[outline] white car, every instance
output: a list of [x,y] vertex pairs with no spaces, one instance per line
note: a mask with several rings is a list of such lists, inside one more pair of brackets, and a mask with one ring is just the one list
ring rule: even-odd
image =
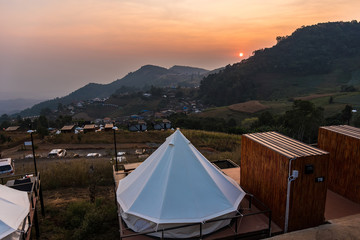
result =
[[48,155],[48,157],[62,157],[66,156],[66,150],[64,149],[54,149],[50,151]]
[[11,159],[12,158],[3,158],[5,159],[0,159],[0,175],[5,174],[10,175],[14,174],[14,168],[13,163]]
[[135,152],[136,155],[140,155],[144,153],[145,153],[145,149],[136,149]]
[[89,153],[88,152],[87,157],[100,157],[103,156],[99,153]]
[[118,151],[117,156],[123,156],[127,153],[125,152],[119,152]]
[[119,156],[118,158],[117,156],[117,161],[119,162],[123,162],[126,161],[126,157],[124,156]]

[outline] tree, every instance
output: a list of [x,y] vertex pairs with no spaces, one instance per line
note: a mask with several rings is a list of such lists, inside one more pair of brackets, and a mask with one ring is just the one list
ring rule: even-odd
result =
[[253,124],[252,124],[251,128],[257,128],[263,126],[273,126],[277,123],[276,122],[273,115],[268,111],[264,111],[266,112],[261,113],[257,121]]
[[316,107],[312,102],[306,101],[296,100],[293,105],[291,110],[287,111],[284,116],[284,123],[285,127],[290,129],[290,134],[295,138],[301,141],[307,140],[308,143],[315,141],[317,137],[317,132],[319,127],[324,121],[324,109],[320,107]]
[[36,126],[36,130],[38,134],[39,134],[41,138],[43,138],[49,134],[48,129],[48,121],[46,117],[42,115],[39,118],[34,121],[34,123]]
[[352,108],[353,110],[352,106],[348,105],[346,105],[344,109],[343,108],[341,115],[342,113],[342,118],[343,122],[348,124],[349,125],[350,125],[350,121],[352,117]]
[[11,119],[10,118],[7,114],[2,114],[0,117],[0,123],[5,122],[5,121],[10,122]]
[[235,119],[234,118],[230,118],[228,121],[227,125],[229,126],[227,127],[236,127],[237,124]]
[[52,112],[50,108],[43,108],[42,110],[41,108],[40,115],[46,116],[49,116]]
[[354,123],[355,127],[360,127],[360,116],[359,114],[356,118],[355,116]]
[[163,92],[162,88],[153,86],[154,85],[151,85],[150,92],[152,95],[153,96],[157,97],[161,97],[162,95],[162,90]]

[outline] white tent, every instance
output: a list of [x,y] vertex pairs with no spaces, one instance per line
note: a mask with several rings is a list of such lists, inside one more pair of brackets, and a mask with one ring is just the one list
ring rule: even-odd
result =
[[[117,200],[120,205],[122,218],[131,229],[137,232],[157,230],[193,223],[203,223],[208,220],[230,216],[234,216],[245,193],[234,180],[225,175],[211,164],[184,136],[178,129],[174,134],[168,137],[164,143],[136,169],[130,174],[119,182],[117,193]],[[199,235],[199,225],[180,229],[165,231],[165,237],[184,238]],[[229,224],[229,220],[203,224],[202,234],[208,234]],[[160,232],[152,235],[160,236]]]
[[18,228],[22,229],[22,224],[24,220],[28,214],[30,209],[30,204],[29,199],[27,193],[4,186],[0,184],[0,239],[14,239],[14,237],[17,233]]

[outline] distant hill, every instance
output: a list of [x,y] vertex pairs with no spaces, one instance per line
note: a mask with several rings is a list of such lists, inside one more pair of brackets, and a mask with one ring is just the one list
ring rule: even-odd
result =
[[169,69],[152,65],[146,65],[135,71],[128,74],[123,78],[107,84],[90,83],[64,97],[57,98],[39,103],[30,108],[23,111],[20,114],[24,116],[38,115],[43,108],[56,109],[59,103],[64,104],[69,104],[75,101],[89,100],[90,99],[108,97],[118,91],[129,91],[148,90],[152,85],[158,87],[181,86],[198,86],[201,80],[209,70],[184,66],[174,66]]
[[10,99],[8,100],[0,100],[0,115],[4,114],[8,114],[9,115],[17,113],[23,110],[43,101],[45,100],[31,99]]
[[263,100],[286,99],[313,93],[324,93],[345,90],[350,90],[360,86],[360,24],[356,21],[349,22],[338,22],[322,23],[310,26],[304,26],[296,30],[291,36],[277,37],[277,44],[272,47],[255,51],[253,56],[233,65],[229,65],[218,73],[210,74],[200,82],[200,96],[207,103],[218,106],[222,106],[256,99]]

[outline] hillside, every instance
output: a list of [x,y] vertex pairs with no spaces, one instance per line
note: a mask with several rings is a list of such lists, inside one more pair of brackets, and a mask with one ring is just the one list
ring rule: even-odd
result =
[[360,23],[354,21],[350,22],[342,22],[322,23],[297,29],[291,36],[277,37],[277,44],[271,48],[261,49],[254,52],[253,56],[231,66],[229,65],[217,74],[211,74],[201,81],[200,90],[200,96],[206,103],[221,106],[252,100],[269,100],[284,99],[314,93],[324,93],[351,89],[360,86],[360,38]]
[[104,84],[90,83],[64,97],[57,98],[39,103],[30,108],[18,113],[22,116],[38,115],[43,108],[56,109],[59,103],[63,104],[67,104],[78,101],[87,100],[95,98],[104,98],[108,97],[116,92],[131,92],[141,90],[148,90],[152,85],[159,87],[182,86],[198,86],[201,80],[208,71],[204,69],[184,66],[173,66],[172,68],[168,69],[162,67],[150,65],[146,65],[135,71],[128,74],[123,78],[108,84]]

